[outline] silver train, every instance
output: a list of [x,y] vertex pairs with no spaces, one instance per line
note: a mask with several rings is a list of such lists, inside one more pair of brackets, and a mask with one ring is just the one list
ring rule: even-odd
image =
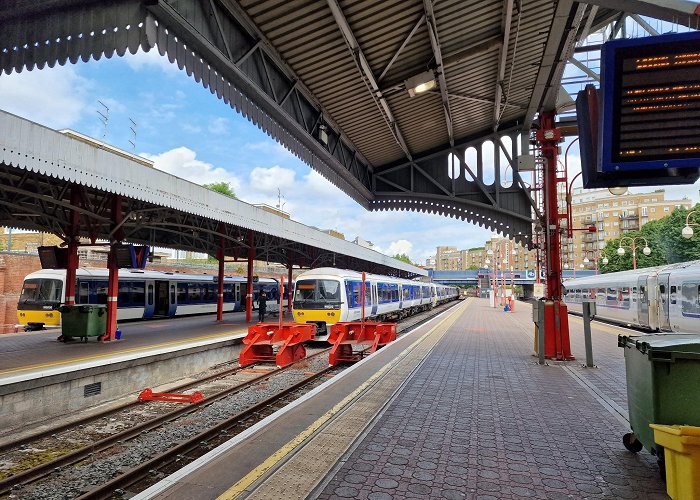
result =
[[[315,340],[326,340],[330,332],[327,326],[339,322],[360,321],[362,306],[361,294],[362,276],[359,272],[332,268],[319,268],[305,272],[298,276],[295,282],[293,308],[294,321],[298,323],[313,323],[317,325]],[[374,320],[394,320],[434,307],[439,304],[459,298],[459,289],[455,287],[370,274],[366,274],[365,317]]]
[[700,260],[684,263],[606,274],[568,280],[564,282],[565,295],[564,300],[570,311],[582,313],[582,302],[591,301],[596,303],[596,317],[613,322],[655,331],[668,332],[700,333]]

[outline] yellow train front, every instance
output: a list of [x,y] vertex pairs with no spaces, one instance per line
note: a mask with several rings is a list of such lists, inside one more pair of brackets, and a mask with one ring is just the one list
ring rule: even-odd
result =
[[61,323],[61,315],[58,309],[64,301],[64,293],[65,271],[59,270],[45,270],[38,273],[32,273],[25,279],[17,308],[17,319],[19,324],[26,325],[27,329],[40,329],[44,327],[58,327]]

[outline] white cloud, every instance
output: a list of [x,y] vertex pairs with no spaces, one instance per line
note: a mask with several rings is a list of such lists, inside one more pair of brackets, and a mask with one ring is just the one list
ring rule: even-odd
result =
[[295,171],[278,166],[274,166],[269,168],[259,167],[254,168],[250,174],[250,187],[253,192],[258,192],[267,195],[273,194],[276,196],[279,190],[284,193],[288,194],[295,189]]
[[237,177],[226,170],[222,168],[213,166],[212,164],[198,160],[195,152],[185,147],[179,147],[157,155],[141,154],[145,157],[154,161],[154,166],[158,169],[195,183],[200,184],[207,184],[221,182],[228,182],[238,196],[241,189],[241,182]]
[[208,129],[209,133],[216,135],[225,135],[228,131],[228,119],[221,117],[217,117],[209,122]]
[[126,63],[132,70],[137,71],[154,68],[161,70],[164,74],[173,74],[181,72],[176,63],[170,62],[167,56],[161,56],[157,49],[152,49],[145,53],[141,48],[137,53],[132,55],[129,51],[125,54],[124,59]]
[[401,254],[410,255],[413,248],[413,244],[405,239],[400,239],[400,240],[392,242],[385,253],[390,256]]
[[73,65],[68,65],[40,70],[26,71],[9,75],[3,75],[0,79],[0,107],[4,110],[36,122],[48,127],[57,129],[74,127],[86,111],[88,104],[86,96],[93,86],[93,82],[79,76]]

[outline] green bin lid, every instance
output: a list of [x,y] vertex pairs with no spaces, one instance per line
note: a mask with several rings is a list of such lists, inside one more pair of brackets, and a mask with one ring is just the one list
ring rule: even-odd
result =
[[640,352],[645,353],[649,351],[666,351],[685,352],[700,353],[700,334],[691,333],[687,334],[665,334],[660,334],[618,335],[618,347],[636,347]]

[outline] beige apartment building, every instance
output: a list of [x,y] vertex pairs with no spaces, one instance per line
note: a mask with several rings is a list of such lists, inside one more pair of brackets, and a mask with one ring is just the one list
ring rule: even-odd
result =
[[462,270],[482,268],[501,269],[513,268],[518,270],[535,269],[537,264],[535,250],[528,250],[506,238],[500,237],[494,237],[482,247],[460,250],[452,246],[441,246],[436,248],[435,269],[439,271],[450,270]]
[[[572,194],[572,219],[574,230],[572,239],[562,238],[562,264],[565,269],[594,269],[600,252],[608,240],[620,237],[631,231],[637,231],[646,223],[669,215],[677,208],[690,208],[693,204],[690,199],[676,200],[665,200],[665,191],[661,189],[645,193],[628,193],[618,196],[613,195],[606,189],[585,190],[577,187]],[[535,250],[528,250],[505,237],[493,237],[482,247],[460,250],[452,246],[438,246],[435,261],[435,270],[464,270],[478,268],[528,270],[537,268],[537,255]],[[581,230],[595,225],[596,232]]]
[[577,187],[572,194],[572,221],[574,229],[581,229],[592,226],[596,228],[595,232],[575,230],[571,239],[564,238],[562,242],[562,261],[565,268],[581,268],[581,264],[586,268],[591,269],[595,268],[598,256],[608,240],[621,237],[632,231],[637,231],[647,222],[666,217],[678,207],[690,208],[693,202],[689,199],[677,200],[665,200],[665,191],[661,189],[645,193],[629,193],[619,196],[611,195],[607,189],[585,190]]

